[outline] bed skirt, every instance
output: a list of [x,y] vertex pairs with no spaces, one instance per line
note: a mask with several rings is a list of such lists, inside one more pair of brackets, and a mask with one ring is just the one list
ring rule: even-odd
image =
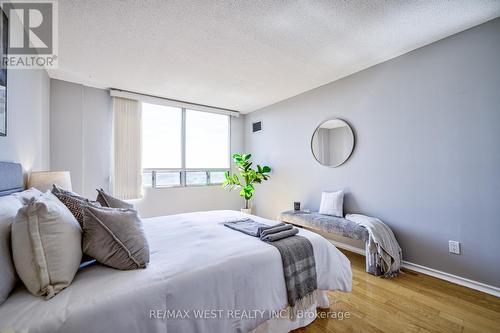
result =
[[315,320],[317,315],[317,308],[329,308],[329,301],[327,291],[319,290],[315,295],[313,303],[310,307],[296,310],[297,311],[303,310],[305,315],[301,316],[292,320],[285,316],[272,318],[267,320],[249,333],[286,333],[299,328],[307,326]]

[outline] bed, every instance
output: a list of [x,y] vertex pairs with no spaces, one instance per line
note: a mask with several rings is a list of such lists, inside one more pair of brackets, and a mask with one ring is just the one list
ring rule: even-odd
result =
[[[70,286],[49,301],[30,295],[22,285],[18,285],[4,304],[0,305],[0,331],[7,328],[19,332],[193,332],[286,332],[313,322],[314,317],[287,318],[279,311],[287,308],[287,300],[281,258],[276,248],[257,239],[224,227],[223,222],[249,216],[235,211],[209,211],[144,219],[144,228],[149,242],[151,254],[150,263],[146,269],[131,271],[121,271],[95,264],[81,269]],[[308,310],[314,313],[317,307],[329,307],[325,290],[351,291],[352,275],[348,259],[330,243],[317,234],[301,229],[299,234],[309,239],[313,245],[317,272],[319,293]],[[277,222],[251,216],[258,222],[273,224]]]

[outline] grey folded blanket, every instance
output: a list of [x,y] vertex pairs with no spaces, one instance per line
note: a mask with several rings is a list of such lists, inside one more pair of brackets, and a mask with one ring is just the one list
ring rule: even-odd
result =
[[299,303],[300,308],[311,306],[313,301],[313,294],[317,287],[317,280],[313,247],[311,243],[307,238],[300,236],[296,236],[298,229],[283,223],[271,226],[256,222],[250,219],[245,220],[229,222],[224,223],[225,226],[232,229],[260,239],[277,248],[281,255],[287,293],[288,302],[292,309],[292,316],[294,313],[294,306]]
[[294,228],[290,225],[283,223],[279,223],[275,225],[271,226],[257,222],[251,219],[245,219],[223,223],[227,227],[233,229],[254,237],[259,237],[262,241],[270,242],[292,236],[298,233],[298,229]]
[[293,229],[293,226],[289,224],[281,223],[280,223],[276,225],[271,227],[272,228],[267,228],[263,230],[262,231],[260,235],[261,238],[266,236],[267,235],[276,233],[284,231]]
[[[250,219],[244,219],[242,220],[233,221],[229,222],[225,222],[223,226],[239,231],[248,235],[256,237],[260,237],[262,232],[267,229],[271,229],[277,226],[271,226],[254,221]],[[283,222],[278,225],[285,225]]]
[[289,230],[285,230],[272,233],[264,234],[266,235],[261,234],[260,240],[267,242],[273,242],[286,238],[296,235],[298,233],[298,229],[296,228],[290,228]]

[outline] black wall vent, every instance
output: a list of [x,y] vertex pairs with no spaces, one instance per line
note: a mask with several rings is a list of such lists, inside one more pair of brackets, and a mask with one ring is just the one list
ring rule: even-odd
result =
[[262,121],[256,121],[258,122],[253,122],[252,125],[252,132],[254,133],[261,132],[262,130]]

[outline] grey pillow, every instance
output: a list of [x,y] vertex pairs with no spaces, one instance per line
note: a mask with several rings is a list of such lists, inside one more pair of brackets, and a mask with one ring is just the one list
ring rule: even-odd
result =
[[36,198],[42,196],[43,193],[36,189],[37,188],[32,187],[32,188],[25,190],[21,192],[13,193],[12,196],[16,198],[24,205],[28,204],[29,202],[32,198]]
[[51,190],[52,194],[57,194],[55,193],[69,195],[78,197],[82,199],[87,199],[83,197],[78,195],[77,193],[70,191],[64,189],[60,187],[55,184],[53,184]]
[[102,189],[97,189],[98,195],[96,199],[96,201],[100,203],[102,207],[121,208],[127,208],[132,209],[133,205],[112,196],[108,194],[101,188]]
[[145,268],[149,260],[149,248],[147,240],[144,233],[142,223],[136,211],[131,209],[119,209],[93,206],[88,204],[83,210],[83,249],[84,253],[94,258],[99,262],[105,265],[122,270],[128,270],[141,268]]

